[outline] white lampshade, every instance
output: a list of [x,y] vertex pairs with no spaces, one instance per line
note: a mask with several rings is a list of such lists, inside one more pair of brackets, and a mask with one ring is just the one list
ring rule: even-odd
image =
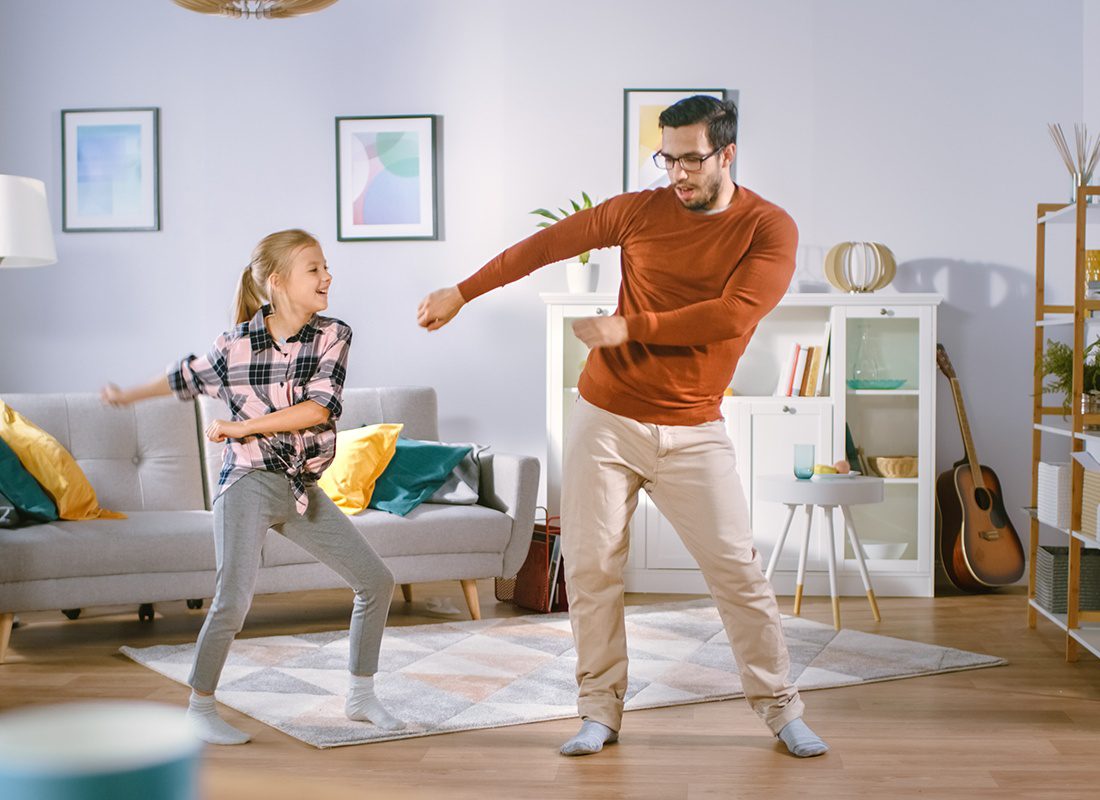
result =
[[44,183],[37,179],[0,174],[0,268],[11,267],[30,267],[48,265],[58,261],[53,239]]

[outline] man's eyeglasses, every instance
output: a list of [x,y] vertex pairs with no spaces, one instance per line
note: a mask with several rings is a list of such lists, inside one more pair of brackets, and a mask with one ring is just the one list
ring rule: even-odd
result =
[[653,156],[653,161],[657,168],[664,170],[672,170],[678,162],[680,166],[685,172],[697,172],[701,170],[704,162],[708,159],[720,152],[722,148],[719,148],[704,156],[692,155],[682,156],[678,158],[674,158],[660,151],[656,152]]

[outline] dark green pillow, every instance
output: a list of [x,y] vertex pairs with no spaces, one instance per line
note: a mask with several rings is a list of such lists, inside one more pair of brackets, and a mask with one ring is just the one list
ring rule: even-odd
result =
[[8,497],[23,519],[44,522],[58,520],[58,511],[56,505],[23,466],[18,457],[2,438],[0,441],[0,493]]
[[458,446],[418,440],[398,438],[395,454],[375,485],[369,507],[404,516],[435,493],[449,477],[454,469],[472,449],[469,445]]

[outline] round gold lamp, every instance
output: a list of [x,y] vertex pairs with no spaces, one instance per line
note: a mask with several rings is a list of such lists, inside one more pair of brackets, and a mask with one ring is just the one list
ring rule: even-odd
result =
[[884,244],[873,242],[842,242],[832,247],[826,255],[823,269],[826,279],[835,287],[849,293],[868,293],[883,288],[891,282],[896,273],[896,260],[890,249]]
[[239,18],[290,18],[320,11],[335,3],[338,0],[172,0],[176,4],[185,9],[201,13]]

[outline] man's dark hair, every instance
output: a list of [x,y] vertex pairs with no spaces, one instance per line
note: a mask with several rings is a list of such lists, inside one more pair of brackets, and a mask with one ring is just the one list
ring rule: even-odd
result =
[[664,110],[659,117],[659,127],[677,128],[705,122],[709,141],[712,147],[719,149],[736,142],[738,111],[733,101],[717,99],[707,95],[696,95],[681,100]]

